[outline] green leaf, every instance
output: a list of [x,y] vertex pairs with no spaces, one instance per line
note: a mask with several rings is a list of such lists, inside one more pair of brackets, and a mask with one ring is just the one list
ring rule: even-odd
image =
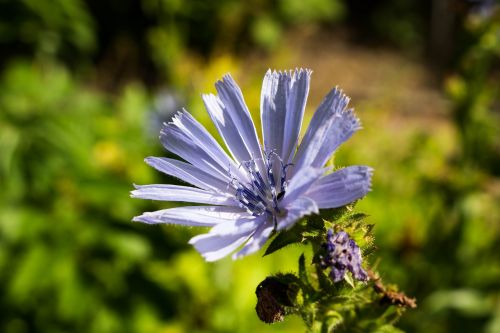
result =
[[297,226],[292,229],[278,233],[276,237],[271,241],[264,254],[266,256],[281,249],[286,246],[296,243],[301,243],[303,239],[302,234]]

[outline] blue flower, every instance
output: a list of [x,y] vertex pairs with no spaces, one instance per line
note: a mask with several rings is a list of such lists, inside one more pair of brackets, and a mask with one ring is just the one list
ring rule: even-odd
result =
[[336,234],[330,229],[327,234],[327,242],[323,244],[326,254],[325,256],[321,256],[321,264],[324,269],[331,267],[330,276],[334,282],[338,282],[343,279],[347,270],[349,270],[357,280],[364,281],[368,280],[368,276],[361,266],[362,261],[360,248],[358,246],[349,236],[346,232],[340,231]]
[[341,207],[362,197],[370,190],[371,168],[364,166],[350,166],[334,172],[324,166],[338,147],[361,127],[351,108],[347,109],[349,98],[336,88],[329,93],[316,111],[300,144],[299,136],[309,89],[311,70],[298,69],[294,71],[284,72],[268,71],[264,78],[261,97],[261,111],[263,147],[259,142],[256,130],[240,89],[229,74],[215,84],[218,95],[202,95],[205,106],[227,147],[230,156],[224,150],[202,125],[185,110],[180,111],[162,129],[160,139],[165,148],[185,160],[157,157],[149,157],[144,161],[158,170],[194,186],[168,185],[164,184],[137,186],[131,195],[136,198],[169,201],[182,201],[207,205],[185,206],[144,213],[132,220],[150,224],[163,223],[196,226],[211,227],[210,232],[193,237],[190,242],[207,261],[215,261],[233,253],[233,259],[255,252],[261,248],[273,232],[290,228],[303,216],[319,213],[319,209]]

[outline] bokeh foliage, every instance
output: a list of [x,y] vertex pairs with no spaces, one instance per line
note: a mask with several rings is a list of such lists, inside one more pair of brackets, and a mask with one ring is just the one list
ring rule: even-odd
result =
[[[262,58],[294,51],[294,32],[351,33],[352,40],[370,49],[381,44],[421,59],[431,50],[429,23],[432,1],[329,1],[203,1],[157,0],[123,1],[72,0],[58,1],[0,1],[0,271],[0,332],[201,332],[304,331],[298,319],[271,327],[259,322],[254,313],[256,285],[272,272],[291,270],[303,248],[293,246],[262,259],[258,254],[233,263],[229,260],[207,265],[186,241],[201,230],[136,224],[129,221],[140,212],[169,205],[130,199],[128,193],[134,183],[173,182],[143,164],[143,157],[164,154],[157,140],[158,124],[183,105],[211,128],[198,94],[212,90],[214,80],[224,73],[242,74],[245,96],[252,111],[258,109],[262,73],[249,73],[249,52]],[[379,130],[385,120],[384,105],[355,105],[368,111],[362,116],[365,130],[335,158],[344,165],[364,163],[375,167],[374,191],[358,204],[358,209],[369,214],[377,237],[379,270],[387,281],[395,281],[408,294],[418,298],[419,309],[408,311],[398,326],[409,332],[447,332],[452,331],[497,332],[500,328],[500,230],[499,55],[499,13],[482,1],[473,9],[470,1],[453,1],[455,47],[449,58],[439,62],[443,90],[449,97],[449,130],[434,133],[418,128],[404,128],[395,137]]]

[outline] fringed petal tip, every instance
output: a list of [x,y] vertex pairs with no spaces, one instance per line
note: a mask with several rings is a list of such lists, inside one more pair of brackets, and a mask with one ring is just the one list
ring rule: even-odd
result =
[[307,75],[309,78],[313,72],[311,69],[307,68],[298,68],[296,67],[295,69],[283,70],[268,69],[266,73],[266,76],[287,76],[291,78],[297,78],[303,75]]
[[160,139],[165,135],[167,130],[173,126],[177,126],[182,123],[182,119],[185,117],[189,117],[194,119],[188,111],[184,108],[180,109],[182,110],[177,110],[173,115],[168,122],[163,122],[160,131]]
[[365,195],[372,190],[372,182],[374,171],[375,170],[371,167],[367,166],[352,166],[350,167],[355,167],[357,168],[356,172],[361,176],[361,180],[359,180],[359,183]]
[[230,89],[234,89],[236,91],[241,92],[241,90],[230,73],[229,72],[225,74],[220,79],[215,82],[215,86],[217,91],[220,95],[220,89],[226,88]]
[[354,108],[347,108],[350,101],[350,97],[346,95],[342,89],[335,87],[333,91],[335,102],[333,103],[334,111],[334,117],[338,117],[342,119],[343,122],[342,127],[348,132],[354,132],[362,128],[360,119],[355,114]]
[[365,165],[366,171],[366,176],[368,180],[367,186],[366,187],[366,191],[369,192],[372,190],[372,183],[374,172],[374,168],[366,166]]
[[332,107],[334,111],[334,117],[341,117],[348,125],[351,124],[348,128],[354,131],[362,128],[360,120],[356,115],[353,108],[347,108],[350,101],[350,97],[346,95],[342,89],[337,86],[329,93],[331,94],[333,99]]
[[[354,191],[356,187],[361,187],[364,194],[363,196],[367,194],[372,188],[372,180],[374,169],[370,167],[366,166],[352,166],[345,168],[353,170],[352,174],[353,178],[353,184],[350,185],[353,186],[348,188],[353,191]],[[357,173],[358,177],[354,177]]]
[[343,126],[346,132],[354,132],[362,128],[360,119],[357,117],[355,113],[353,108],[348,108],[350,109],[339,110],[336,115],[338,117],[342,118],[343,124]]
[[343,89],[342,89],[338,86],[334,86],[336,87],[330,91],[329,95],[331,94],[333,95],[333,99],[338,101],[341,102],[342,102],[343,107],[338,111],[343,111],[347,106],[351,99],[348,95],[345,94]]

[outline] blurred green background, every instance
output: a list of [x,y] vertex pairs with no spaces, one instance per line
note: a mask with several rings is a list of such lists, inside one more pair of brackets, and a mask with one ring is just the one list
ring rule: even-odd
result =
[[397,326],[408,332],[500,332],[500,18],[498,5],[492,0],[374,0],[272,0],[233,1],[175,0],[106,1],[90,0],[0,0],[0,333],[49,332],[305,332],[299,317],[272,326],[261,323],[255,314],[255,286],[271,272],[292,271],[303,248],[293,247],[264,258],[257,254],[232,263],[230,259],[207,264],[186,242],[202,229],[167,226],[149,226],[130,222],[132,217],[144,211],[169,207],[169,203],[129,199],[131,185],[174,181],[144,165],[144,156],[166,156],[157,139],[161,123],[184,105],[213,132],[199,94],[214,91],[213,82],[229,71],[239,82],[257,121],[262,79],[267,68],[286,69],[305,66],[314,70],[306,119],[310,117],[324,95],[337,84],[349,95],[365,127],[340,149],[336,157],[337,165],[366,164],[375,168],[373,190],[356,208],[370,215],[369,222],[374,223],[379,250],[372,259],[387,282],[392,281],[418,300],[418,309],[408,311]]

